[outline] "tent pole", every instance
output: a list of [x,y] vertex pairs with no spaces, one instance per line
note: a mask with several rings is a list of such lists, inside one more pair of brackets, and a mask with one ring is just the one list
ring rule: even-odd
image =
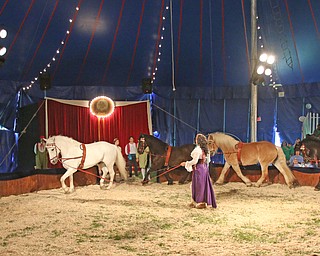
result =
[[48,138],[48,101],[46,97],[45,100],[45,138]]
[[[257,61],[257,19],[256,21],[257,13],[257,7],[256,0],[251,0],[251,75],[253,75],[254,74]],[[252,79],[250,79],[251,89],[251,114],[250,118],[251,142],[253,142],[257,141],[257,98],[258,90],[257,85],[253,84]]]

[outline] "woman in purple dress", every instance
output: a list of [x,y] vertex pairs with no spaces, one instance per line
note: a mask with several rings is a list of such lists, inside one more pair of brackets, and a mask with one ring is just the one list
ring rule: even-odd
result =
[[182,164],[180,165],[185,167],[187,171],[191,172],[193,171],[191,188],[192,192],[192,203],[189,205],[199,209],[209,207],[217,208],[214,191],[212,185],[208,167],[209,163],[209,151],[207,147],[207,141],[205,136],[201,134],[197,134],[195,141],[197,145],[191,153],[192,160],[180,163]]

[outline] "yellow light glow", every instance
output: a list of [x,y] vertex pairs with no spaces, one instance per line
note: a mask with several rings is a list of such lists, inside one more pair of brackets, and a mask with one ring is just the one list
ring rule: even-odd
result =
[[109,116],[114,113],[115,106],[114,102],[109,97],[103,96],[99,96],[90,101],[90,112],[94,115],[100,118],[105,118]]

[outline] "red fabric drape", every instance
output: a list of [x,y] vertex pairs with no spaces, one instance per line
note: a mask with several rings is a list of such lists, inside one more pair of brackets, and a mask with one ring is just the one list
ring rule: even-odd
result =
[[[128,138],[132,135],[137,140],[141,132],[142,133],[149,133],[148,124],[148,118],[147,103],[143,102],[120,107],[116,107],[114,113],[110,116],[106,118],[100,119],[90,113],[90,109],[57,102],[52,100],[48,100],[48,130],[49,136],[60,135],[71,137],[76,140],[83,143],[90,143],[101,140],[113,143],[113,138],[118,137],[122,148],[122,152],[124,152],[124,147],[128,142]],[[42,125],[44,128],[44,122]]]

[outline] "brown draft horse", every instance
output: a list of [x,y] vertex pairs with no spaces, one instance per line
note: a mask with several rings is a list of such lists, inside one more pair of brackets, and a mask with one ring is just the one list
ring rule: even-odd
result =
[[242,174],[239,163],[245,166],[260,163],[262,174],[259,180],[257,181],[256,186],[260,187],[268,174],[268,165],[272,164],[282,173],[289,188],[295,187],[298,183],[288,166],[287,167],[285,156],[281,148],[276,146],[270,142],[266,141],[247,143],[243,143],[238,141],[232,137],[223,133],[217,132],[208,135],[208,147],[211,153],[215,153],[219,147],[224,154],[226,162],[222,170],[221,174],[215,184],[224,184],[225,175],[230,166],[231,166],[236,173],[248,187],[252,185],[250,180]]

